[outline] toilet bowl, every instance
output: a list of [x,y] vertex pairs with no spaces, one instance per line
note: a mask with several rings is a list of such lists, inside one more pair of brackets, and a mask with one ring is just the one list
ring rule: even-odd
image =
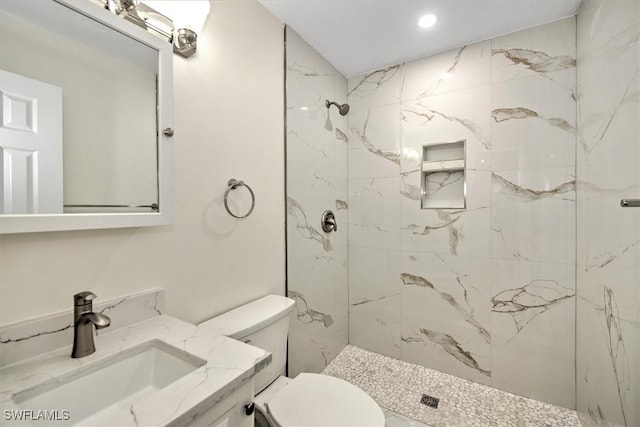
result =
[[270,295],[239,307],[200,324],[199,327],[207,329],[263,349],[272,353],[272,363],[255,376],[256,426],[306,427],[347,426],[385,426],[385,419],[383,411],[373,399],[358,387],[341,379],[321,374],[302,373],[292,379],[284,376],[286,361],[286,349],[290,315],[294,307],[294,301],[286,297]]

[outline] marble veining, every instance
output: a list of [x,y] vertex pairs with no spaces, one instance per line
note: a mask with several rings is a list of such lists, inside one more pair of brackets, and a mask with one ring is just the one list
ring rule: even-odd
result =
[[455,184],[464,179],[464,174],[460,171],[443,171],[441,172],[433,172],[426,175],[425,180],[425,197],[434,196],[439,192],[446,189],[447,187]]
[[[435,291],[443,300],[457,311],[466,322],[474,327],[479,335],[488,343],[490,343],[491,339],[490,333],[474,318],[472,309],[463,308],[457,300],[449,293],[439,290],[436,285],[423,277],[407,273],[401,273],[401,279],[404,286],[417,286],[426,288]],[[463,288],[465,296],[467,292],[458,274],[456,281]]]
[[409,224],[401,229],[409,231],[413,234],[411,235],[423,236],[427,236],[433,231],[444,229],[448,230],[450,254],[458,255],[458,247],[461,237],[461,233],[459,228],[455,227],[455,223],[460,219],[460,216],[452,217],[449,213],[438,211],[437,215],[443,222],[433,225],[427,225]]
[[494,172],[492,175],[493,182],[500,188],[506,190],[509,194],[532,201],[539,200],[543,198],[567,195],[570,197],[565,200],[573,201],[576,185],[576,181],[574,180],[562,183],[553,188],[541,190],[537,190],[524,187],[514,183]]
[[394,78],[399,72],[401,68],[401,65],[396,65],[388,67],[365,74],[360,81],[356,82],[352,89],[348,92],[348,96],[356,96],[363,97],[368,96]]
[[534,280],[521,287],[507,290],[500,292],[491,298],[493,312],[508,314],[513,318],[518,333],[535,318],[556,305],[575,296],[574,290],[563,287],[557,280]]
[[414,236],[426,237],[436,231],[442,230],[446,230],[448,234],[448,252],[453,255],[459,255],[459,245],[465,238],[462,224],[464,216],[476,212],[487,210],[489,207],[477,207],[479,208],[457,210],[455,209],[432,209],[437,217],[437,221],[433,221],[428,225],[411,223],[401,227],[401,229],[409,232]]
[[520,65],[524,66],[528,69],[537,73],[550,73],[576,67],[576,59],[567,55],[551,56],[544,52],[527,49],[512,48],[514,49],[492,49],[492,55],[502,55],[515,65]]
[[[606,63],[623,56],[627,55],[634,46],[637,46],[640,39],[640,27],[637,21],[633,22],[632,19],[628,19],[629,22],[615,22],[614,25],[608,25],[607,34],[602,34],[603,37],[597,40],[592,40],[594,43],[588,46],[588,55],[583,59],[588,59],[590,63]],[[632,18],[635,11],[631,10],[631,13],[628,18]]]
[[[420,333],[428,338],[428,340],[442,347],[446,352],[465,365],[475,370],[488,377],[492,377],[490,370],[482,369],[477,361],[476,361],[471,352],[465,350],[457,340],[451,336],[447,334],[423,328],[419,328]],[[422,341],[419,338],[411,337],[403,337],[403,341],[408,342]]]
[[328,179],[324,177],[314,173],[315,174],[312,174],[313,177],[316,182],[319,182],[328,187],[334,188],[336,187],[334,183],[333,183]]
[[467,47],[466,45],[460,48],[454,57],[451,66],[445,71],[441,75],[435,83],[433,84],[419,95],[419,98],[427,97],[436,94],[438,90],[445,83],[453,77],[457,67],[460,61],[461,57]]
[[335,131],[335,135],[336,139],[343,141],[348,143],[348,137],[346,133],[338,128],[336,128]]
[[507,108],[494,109],[492,112],[492,116],[495,122],[498,123],[510,120],[516,120],[533,118],[542,120],[552,126],[557,127],[565,131],[571,132],[575,132],[575,127],[562,118],[545,118],[535,111],[527,108],[519,107]]
[[336,73],[331,73],[321,72],[311,67],[307,66],[303,64],[295,63],[288,64],[287,71],[292,73],[296,73],[304,77],[323,77],[336,76]]
[[589,257],[584,270],[588,272],[593,269],[601,269],[625,255],[629,251],[640,245],[640,240],[636,240],[636,241],[630,244],[623,247],[617,252],[614,253],[609,251],[596,255]]
[[54,334],[61,332],[73,327],[73,323],[70,323],[58,329],[48,330],[39,332],[29,335],[12,338],[0,338],[0,344],[16,343],[45,335]]
[[636,69],[632,79],[630,80],[621,96],[606,113],[605,120],[597,120],[595,124],[600,126],[594,137],[588,140],[581,135],[578,140],[583,149],[584,156],[588,159],[593,151],[603,142],[608,135],[609,129],[616,118],[627,104],[631,104],[638,99],[638,81],[640,74],[640,65]]
[[[496,227],[492,227],[492,231],[497,235],[499,240],[503,247],[508,248],[507,243],[509,239],[506,238],[503,229]],[[510,250],[509,252],[512,257],[517,260],[524,261],[530,261],[529,257],[518,251],[514,250]]]
[[432,109],[427,106],[421,101],[417,105],[421,110],[414,110],[407,107],[403,108],[401,112],[401,121],[407,121],[407,116],[411,115],[420,119],[425,123],[428,123],[437,118],[441,118],[447,121],[459,124],[477,137],[477,138],[487,151],[490,147],[490,140],[484,136],[483,131],[480,126],[470,120],[449,115],[443,112]]
[[335,323],[331,315],[320,312],[309,307],[307,302],[303,295],[298,292],[289,290],[288,294],[289,297],[294,299],[296,303],[296,315],[298,320],[303,323],[306,324],[314,322],[319,322],[323,324],[326,329]]
[[332,251],[333,248],[330,240],[308,223],[307,217],[302,207],[295,200],[290,197],[287,197],[287,211],[289,215],[294,217],[296,222],[296,228],[301,236],[307,239],[316,241],[320,243],[325,251]]
[[289,141],[294,141],[303,145],[308,148],[312,152],[319,152],[322,157],[326,159],[330,159],[331,155],[327,151],[308,142],[294,130],[288,130]]
[[350,299],[350,306],[357,306],[372,303],[372,302],[381,301],[390,298],[396,297],[400,295],[400,293],[395,293],[390,295],[386,295],[376,298],[356,298]]
[[409,179],[409,175],[413,173],[417,173],[420,171],[411,171],[409,172],[403,173],[400,175],[401,183],[401,187],[400,194],[401,196],[411,200],[420,201],[421,199],[421,189],[419,185],[416,185],[406,181]]
[[626,427],[628,423],[625,406],[626,395],[630,390],[631,385],[629,361],[620,319],[617,301],[613,289],[604,286],[604,315],[607,333],[607,348],[609,355],[613,372],[616,380],[617,392],[623,423]]
[[362,131],[360,129],[353,127],[350,129],[360,140],[362,144],[370,153],[397,164],[400,165],[400,155],[398,152],[388,151],[383,150],[374,146],[369,140],[367,136],[367,128],[369,121],[371,110],[368,110],[367,114]]

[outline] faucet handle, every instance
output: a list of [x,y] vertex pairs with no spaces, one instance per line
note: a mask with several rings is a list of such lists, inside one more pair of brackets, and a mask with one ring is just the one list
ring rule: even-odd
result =
[[84,291],[74,295],[74,305],[79,306],[85,305],[92,302],[92,300],[96,298],[96,295],[89,291]]

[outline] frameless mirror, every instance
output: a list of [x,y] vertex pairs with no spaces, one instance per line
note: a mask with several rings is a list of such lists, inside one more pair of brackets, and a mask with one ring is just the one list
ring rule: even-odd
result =
[[0,5],[0,166],[0,233],[158,225],[170,223],[172,215],[172,140],[160,130],[171,127],[172,73],[172,44],[88,1],[53,0],[33,2],[3,0]]

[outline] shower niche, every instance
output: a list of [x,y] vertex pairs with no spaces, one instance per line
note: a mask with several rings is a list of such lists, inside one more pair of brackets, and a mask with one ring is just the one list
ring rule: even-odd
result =
[[466,140],[423,145],[421,152],[421,209],[466,209]]

